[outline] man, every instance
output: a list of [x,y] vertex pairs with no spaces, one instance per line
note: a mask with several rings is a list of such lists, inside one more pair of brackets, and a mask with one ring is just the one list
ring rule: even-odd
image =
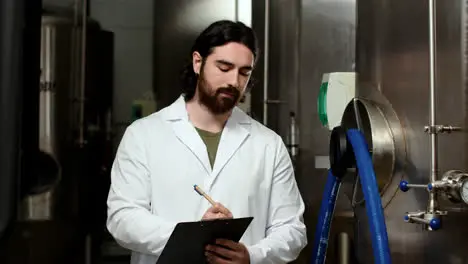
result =
[[[307,243],[305,226],[303,220],[304,205],[295,180],[293,168],[285,146],[279,136],[241,111],[236,105],[245,92],[258,54],[256,38],[253,31],[240,22],[218,21],[209,26],[196,40],[192,50],[192,63],[185,69],[183,95],[171,105],[147,117],[140,119],[128,127],[119,146],[111,174],[112,181],[108,201],[108,216],[107,227],[118,243],[132,251],[132,263],[145,264],[154,264],[157,260],[177,223],[217,218],[248,217],[253,215],[254,219],[239,243],[221,240],[214,245],[208,245],[206,249],[207,263],[228,264],[286,263],[294,260]],[[195,184],[220,203],[213,207],[192,189]]]

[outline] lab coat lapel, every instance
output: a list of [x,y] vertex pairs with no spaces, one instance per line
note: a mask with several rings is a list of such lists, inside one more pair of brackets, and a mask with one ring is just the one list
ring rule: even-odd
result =
[[215,162],[212,174],[212,180],[214,181],[219,174],[228,162],[233,156],[245,141],[250,133],[250,127],[251,123],[250,119],[247,115],[237,108],[235,108],[230,118],[224,127],[222,135],[219,144],[218,148]]
[[192,125],[188,122],[177,122],[173,124],[173,127],[176,135],[183,144],[187,146],[202,164],[208,174],[212,173],[211,172],[211,166],[209,160],[208,153],[206,147],[198,133]]
[[180,141],[193,153],[203,166],[209,176],[211,172],[211,167],[206,147],[198,133],[191,123],[189,122],[184,99],[181,97],[173,103],[165,114],[167,119],[172,123],[172,127],[175,134]]

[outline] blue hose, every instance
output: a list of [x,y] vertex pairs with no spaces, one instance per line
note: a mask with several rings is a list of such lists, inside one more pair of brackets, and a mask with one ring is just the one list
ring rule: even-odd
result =
[[[360,131],[356,129],[351,129],[347,131],[347,137],[350,142],[353,149],[360,178],[366,204],[366,210],[369,221],[374,258],[374,263],[383,264],[390,264],[391,262],[388,239],[381,201],[377,186],[376,179],[371,158],[364,137]],[[336,200],[338,191],[341,184],[341,180],[333,175],[330,169],[329,171],[326,186],[323,195],[313,248],[311,264],[321,264],[325,263],[326,253],[329,237],[330,225],[335,207]]]
[[341,185],[341,180],[337,177],[332,174],[331,170],[329,170],[326,184],[325,189],[323,194],[321,206],[319,214],[319,219],[317,225],[313,247],[313,253],[312,260],[311,264],[321,264],[325,262],[327,248],[328,244],[329,234],[331,222],[333,215],[338,192]]
[[362,188],[366,204],[366,210],[371,234],[371,238],[374,256],[374,263],[385,264],[391,263],[390,253],[384,215],[380,196],[377,185],[375,173],[373,167],[372,160],[370,156],[367,144],[363,135],[358,129],[349,129],[347,132],[347,136],[353,148]]

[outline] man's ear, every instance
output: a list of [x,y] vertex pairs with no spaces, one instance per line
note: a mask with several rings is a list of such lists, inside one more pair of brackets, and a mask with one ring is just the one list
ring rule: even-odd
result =
[[195,74],[199,75],[202,63],[202,59],[203,59],[201,55],[196,51],[194,53],[193,51],[192,58],[193,69],[195,73]]

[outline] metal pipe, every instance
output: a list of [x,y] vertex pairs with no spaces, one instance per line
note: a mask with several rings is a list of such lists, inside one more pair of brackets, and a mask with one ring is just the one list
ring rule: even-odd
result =
[[263,123],[266,127],[267,125],[268,121],[268,80],[269,46],[269,31],[270,9],[270,2],[269,0],[265,0],[265,18],[264,25],[265,23],[264,38],[264,58],[263,89],[263,93],[264,97],[263,102]]
[[407,187],[410,188],[426,188],[429,186],[425,184],[407,184]]
[[338,258],[337,256],[338,262],[340,264],[350,264],[350,262],[351,242],[348,234],[344,232],[343,232],[338,235],[338,248],[337,253],[338,251]]
[[83,147],[85,143],[84,134],[84,126],[85,128],[84,119],[85,89],[86,85],[86,50],[87,44],[86,46],[87,38],[87,8],[88,0],[81,0],[82,14],[82,36],[81,41],[82,39],[81,52],[81,59],[80,63],[81,67],[80,82],[80,96],[79,101],[80,99],[79,106],[79,138],[78,143],[80,147]]
[[[436,0],[429,0],[429,33],[430,67],[430,127],[433,128],[436,126],[436,88],[435,90],[436,82],[436,29],[435,25],[436,13]],[[430,181],[431,183],[437,181],[438,171],[438,155],[437,157],[438,150],[437,133],[431,128],[431,154]],[[437,210],[438,206],[437,199],[437,194],[434,192],[430,192],[428,207],[428,212],[433,213]]]
[[79,82],[79,71],[80,69],[78,65],[79,63],[79,57],[80,47],[79,43],[80,39],[79,23],[79,19],[80,1],[82,0],[74,0],[74,8],[73,25],[71,47],[70,73],[70,78],[69,84],[72,90],[72,110],[69,117],[72,121],[73,127],[73,131],[79,124],[79,120],[78,122],[76,118],[75,112],[77,108],[76,104],[81,102],[78,99],[78,90],[80,85]]
[[294,107],[294,111],[296,114],[297,120],[300,120],[300,112],[301,114],[300,107],[300,73],[301,67],[300,69],[301,59],[301,24],[302,18],[301,14],[302,2],[301,0],[296,0],[295,3],[295,45],[294,50],[295,48],[294,55],[294,90],[295,92],[292,100]]
[[411,216],[410,221],[418,222],[417,223],[429,225],[430,224],[430,220],[418,217],[412,217]]
[[235,1],[234,5],[235,15],[235,21],[239,21],[240,20],[239,17],[239,0],[235,0],[234,3]]
[[92,262],[92,238],[91,234],[88,234],[85,239],[85,264],[91,264]]

